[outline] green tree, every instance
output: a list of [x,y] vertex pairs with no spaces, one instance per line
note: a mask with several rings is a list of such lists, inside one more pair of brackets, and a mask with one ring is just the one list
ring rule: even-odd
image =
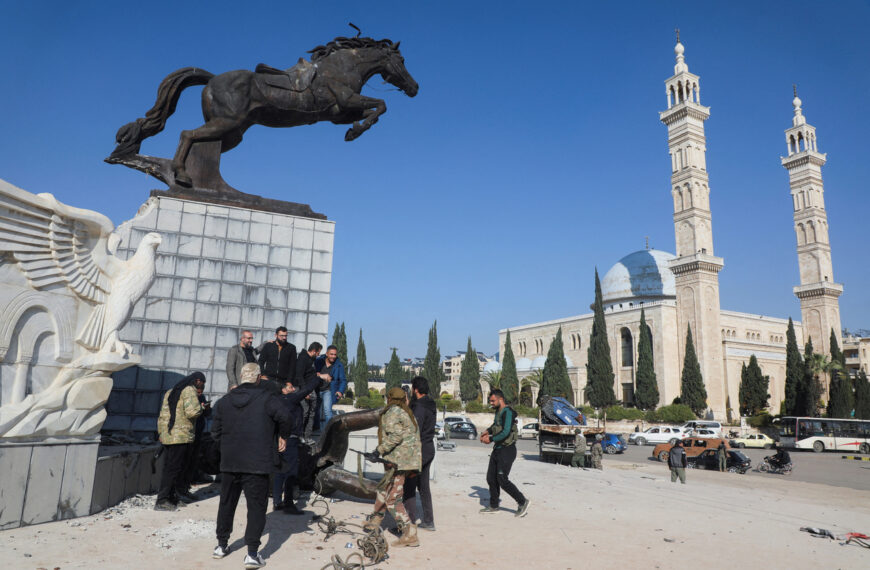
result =
[[503,391],[507,402],[512,403],[517,401],[519,394],[519,383],[516,368],[516,364],[511,345],[510,330],[506,335],[499,388]]
[[660,398],[654,366],[650,329],[645,320],[645,313],[642,307],[640,322],[640,337],[638,345],[638,365],[636,379],[635,403],[638,409],[649,410],[656,408]]
[[501,383],[503,376],[502,371],[488,371],[490,372],[485,372],[482,378],[484,380],[489,384],[490,390],[495,389],[501,389]]
[[792,319],[790,317],[787,330],[785,395],[783,404],[787,415],[799,415],[799,395],[802,391],[802,387],[804,375],[804,368],[803,361],[798,346]]
[[533,389],[537,388],[539,389],[543,381],[543,369],[538,369],[533,371],[528,375],[523,378],[520,382],[520,404],[529,406],[533,406],[532,395]]
[[393,348],[391,357],[385,369],[385,383],[387,391],[395,387],[401,387],[403,377],[401,364],[397,354],[396,348]]
[[477,399],[480,391],[480,369],[479,362],[476,351],[472,347],[471,337],[469,335],[466,353],[462,363],[460,375],[460,397],[463,402],[466,402]]
[[564,354],[561,326],[558,328],[555,338],[550,345],[543,370],[537,402],[540,406],[543,396],[556,396],[565,398],[573,404],[574,400],[573,389],[567,369],[567,363]]
[[423,373],[422,375],[427,378],[430,388],[430,395],[435,399],[440,398],[441,389],[441,385],[444,379],[444,375],[441,366],[441,357],[437,337],[437,319],[430,329],[428,335],[428,342],[427,351],[424,362]]
[[819,403],[822,393],[822,389],[819,377],[821,373],[827,365],[827,356],[815,354],[813,350],[813,345],[810,337],[805,345],[804,360],[804,374],[797,400],[799,404],[797,416],[819,417]]
[[687,328],[686,345],[685,355],[681,379],[681,391],[680,395],[681,403],[688,405],[697,416],[702,417],[707,407],[707,395],[700,367],[694,347],[693,339],[690,324]]
[[741,381],[739,389],[739,395],[740,411],[743,416],[755,416],[762,412],[767,406],[768,400],[770,396],[768,393],[769,383],[769,376],[764,376],[758,364],[756,356],[752,354],[748,366],[744,362],[741,373]]
[[368,380],[369,374],[366,354],[366,350],[361,329],[360,330],[356,356],[353,367],[354,369],[353,380],[355,392],[359,395],[363,395],[368,394]]
[[870,383],[867,378],[866,374],[863,370],[859,370],[856,381],[855,392],[855,419],[870,419]]
[[584,391],[588,402],[595,408],[603,408],[617,403],[613,389],[614,377],[607,333],[599,275],[595,269],[595,280],[594,317],[589,347],[587,351],[587,381]]
[[829,366],[830,380],[828,410],[828,417],[837,418],[850,418],[854,405],[854,397],[851,379],[845,367],[845,358],[839,347],[836,335],[832,328],[830,337],[831,357]]
[[336,324],[336,328],[333,334],[332,344],[336,346],[338,355],[338,358],[347,369],[349,363],[347,347],[347,339],[344,321],[340,325]]

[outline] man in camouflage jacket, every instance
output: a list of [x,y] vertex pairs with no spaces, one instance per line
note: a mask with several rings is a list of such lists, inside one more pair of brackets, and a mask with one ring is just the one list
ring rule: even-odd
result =
[[164,462],[160,485],[155,505],[155,510],[175,510],[179,500],[190,502],[196,499],[186,491],[187,486],[184,480],[184,474],[190,461],[195,437],[195,421],[203,413],[205,404],[200,403],[196,387],[205,387],[205,376],[200,372],[195,372],[180,381],[171,389],[165,393],[158,421],[159,440],[164,446]]
[[402,532],[401,538],[393,543],[393,546],[419,546],[416,526],[411,522],[403,503],[404,483],[407,476],[417,476],[422,464],[421,443],[419,429],[413,414],[408,407],[406,394],[401,388],[395,387],[388,392],[388,403],[380,418],[378,436],[379,444],[374,452],[367,456],[371,459],[383,459],[385,463],[385,475],[378,487],[374,510],[365,526],[366,530],[375,530],[379,527],[388,509]]

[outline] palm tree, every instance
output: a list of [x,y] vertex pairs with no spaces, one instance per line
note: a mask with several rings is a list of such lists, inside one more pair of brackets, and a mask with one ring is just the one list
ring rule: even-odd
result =
[[[832,374],[841,372],[845,369],[838,360],[830,360],[826,354],[813,353],[812,358],[806,363],[813,375],[813,380],[816,384],[820,397],[822,392],[822,388],[820,380],[821,375],[824,374],[830,378]],[[819,402],[817,401],[813,410],[811,410],[814,417],[818,417]]]
[[[532,389],[540,388],[543,378],[543,369],[536,369],[524,378],[520,380],[520,395],[522,395],[527,387],[530,397],[531,395]],[[528,405],[533,406],[535,400],[532,398]]]
[[489,385],[490,390],[497,389],[501,389],[502,373],[501,371],[490,371],[483,374],[481,378],[482,380],[486,381]]

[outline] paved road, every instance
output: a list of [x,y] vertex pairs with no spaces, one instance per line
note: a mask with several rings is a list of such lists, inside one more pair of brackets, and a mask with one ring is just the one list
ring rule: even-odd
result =
[[[775,452],[769,450],[741,449],[752,461],[752,469],[742,476],[749,477],[763,477],[823,484],[846,488],[862,490],[870,490],[870,461],[843,460],[842,455],[855,455],[835,452],[815,453],[811,451],[794,451],[790,452],[794,466],[792,473],[787,476],[759,472],[755,470],[764,457]],[[665,466],[651,456],[654,446],[629,446],[625,453],[613,455],[605,455],[605,469],[607,461],[620,461],[661,465],[664,471]],[[538,452],[537,440],[521,440],[517,442],[518,449],[524,457],[536,456]],[[460,446],[478,446],[483,450],[488,447],[476,441],[453,440]],[[723,476],[739,476],[724,473]],[[865,455],[857,455],[859,457],[870,457]]]

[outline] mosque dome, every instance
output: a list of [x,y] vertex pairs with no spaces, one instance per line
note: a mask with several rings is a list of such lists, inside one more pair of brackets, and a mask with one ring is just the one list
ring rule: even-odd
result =
[[486,363],[483,369],[483,373],[492,372],[497,372],[501,370],[501,363],[497,361],[491,361]]
[[516,361],[516,371],[523,371],[530,370],[532,362],[529,358],[521,358]]
[[674,276],[667,263],[675,257],[672,253],[651,249],[637,251],[624,257],[609,270],[601,281],[602,297],[605,305],[616,303],[629,302],[654,301],[664,299],[672,299],[676,297]]
[[531,363],[531,369],[543,369],[545,365],[546,361],[546,356],[537,356]]

